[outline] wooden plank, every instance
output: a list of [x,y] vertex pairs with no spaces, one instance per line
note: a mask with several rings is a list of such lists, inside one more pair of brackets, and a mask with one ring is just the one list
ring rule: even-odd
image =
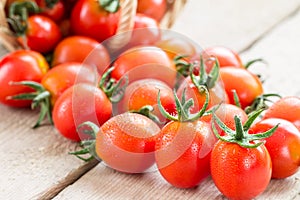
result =
[[[214,185],[211,179],[207,179],[198,188],[186,190],[176,188],[171,186],[156,172],[139,175],[131,175],[120,173],[106,167],[100,163],[98,166],[86,174],[75,183],[67,188],[58,195],[55,199],[71,199],[75,197],[79,199],[83,198],[88,199],[200,199],[207,200],[213,199],[220,200],[225,198],[217,189]],[[276,89],[276,91],[292,95],[298,95],[299,87],[291,88],[294,83],[299,83],[298,75],[299,69],[299,57],[300,47],[299,43],[300,27],[300,13],[299,13],[284,22],[269,34],[263,38],[252,48],[244,54],[243,58],[246,59],[256,57],[262,55],[270,63],[269,72],[270,80],[266,83],[267,91]],[[266,191],[257,198],[262,200],[269,199],[300,199],[300,195],[299,191],[300,185],[300,171],[296,174],[286,179],[280,180],[272,180]],[[290,72],[295,75],[281,73],[280,69]],[[278,86],[278,80],[281,80],[280,84],[284,86]],[[217,32],[218,27],[214,28]],[[289,89],[284,91],[285,87]]]
[[293,12],[299,9],[300,4],[300,0],[291,0],[287,1],[279,0],[253,0],[249,1],[233,0],[208,0],[204,1],[194,0],[188,0],[186,5],[176,21],[172,29],[187,36],[197,42],[203,47],[206,47],[214,45],[222,45],[230,47],[238,51],[240,51],[246,48],[263,35],[275,26],[282,20],[287,17]]
[[[92,168],[97,163],[91,163],[85,164],[78,159],[72,156],[68,156],[68,152],[75,150],[78,145],[67,140],[60,136],[52,126],[44,126],[34,130],[30,128],[34,123],[37,118],[37,113],[27,109],[13,109],[0,104],[0,136],[1,140],[0,151],[1,168],[0,190],[1,198],[8,199],[30,199],[45,195],[51,197],[65,187],[67,183],[73,182],[84,173]],[[57,189],[48,192],[51,187]]]

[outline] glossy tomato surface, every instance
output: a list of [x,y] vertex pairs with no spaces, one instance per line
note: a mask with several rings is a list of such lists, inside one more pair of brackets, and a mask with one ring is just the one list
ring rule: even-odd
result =
[[81,83],[82,84],[77,84],[67,89],[57,100],[54,106],[52,115],[55,127],[56,127],[60,134],[69,139],[75,141],[80,141],[89,138],[89,136],[83,133],[77,132],[77,127],[81,124],[87,121],[90,121],[98,125],[101,125],[105,122],[111,117],[112,111],[112,107],[111,103],[103,91],[91,84]]
[[285,178],[290,176],[294,174],[299,170],[300,164],[300,133],[298,129],[290,122],[286,120],[277,118],[268,118],[257,123],[250,129],[251,133],[256,134],[264,132],[279,124],[279,126],[276,130],[271,137],[265,139],[266,142],[265,145],[267,149],[270,154],[272,161],[272,178]]
[[124,113],[119,115],[114,116],[101,126],[100,130],[96,138],[96,153],[104,162],[112,168],[119,171],[129,173],[142,173],[154,164],[155,138],[158,133],[159,133],[160,129],[153,121],[143,115],[132,113]]
[[71,16],[71,27],[73,31],[76,35],[83,35],[91,37],[101,42],[115,34],[117,30],[119,19],[120,14],[120,10],[114,13],[110,13],[103,9],[100,5],[98,1],[90,0],[78,0],[75,5],[72,11]]
[[28,93],[34,91],[30,88],[25,86],[19,85],[12,85],[11,82],[28,81],[34,81],[39,83],[48,70],[49,68],[48,64],[44,57],[39,53],[34,51],[28,50],[19,50],[8,54],[8,55],[4,56],[0,62],[0,85],[1,89],[0,96],[0,102],[7,105],[17,107],[26,107],[31,104],[31,100],[17,100],[9,99],[13,96],[23,93]]
[[256,148],[246,148],[242,147],[235,143],[230,143],[219,140],[215,145],[212,151],[211,156],[211,172],[212,178],[214,182],[217,187],[227,198],[237,200],[253,199],[264,191],[270,182],[272,169],[272,164],[270,156],[265,146],[261,145]]
[[156,162],[160,173],[164,178],[167,181],[172,185],[179,188],[191,188],[200,184],[203,180],[209,176],[210,172],[210,159],[211,151],[216,140],[212,133],[208,123],[199,120],[194,122],[184,122],[186,123],[171,121],[163,127],[159,136],[158,137],[156,145]]

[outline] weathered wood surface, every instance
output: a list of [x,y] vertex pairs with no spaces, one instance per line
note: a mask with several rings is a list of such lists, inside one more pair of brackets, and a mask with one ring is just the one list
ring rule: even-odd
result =
[[[181,190],[168,185],[157,173],[147,173],[143,175],[130,175],[122,174],[108,168],[101,164],[90,171],[88,170],[97,163],[85,164],[66,153],[75,149],[78,145],[64,139],[50,126],[45,126],[33,131],[30,127],[37,119],[37,113],[24,109],[20,110],[8,108],[0,104],[0,136],[2,143],[0,147],[0,176],[0,199],[45,199],[55,196],[60,190],[65,189],[57,195],[55,199],[225,199],[215,187],[209,178],[197,188],[190,190]],[[300,45],[299,39],[300,31],[300,16],[299,12],[300,1],[293,0],[285,1],[281,0],[273,1],[269,0],[261,1],[257,0],[251,1],[229,0],[225,2],[218,0],[190,0],[174,27],[176,31],[185,34],[201,45],[207,46],[215,44],[220,44],[239,50],[248,49],[242,56],[246,59],[261,56],[267,60],[269,65],[264,71],[268,73],[269,79],[266,83],[266,90],[279,92],[285,95],[300,95],[298,74]],[[284,180],[272,180],[267,190],[257,199],[300,199],[300,172],[296,175]],[[88,171],[85,175],[78,180],[76,179]],[[284,68],[284,72],[279,71]]]

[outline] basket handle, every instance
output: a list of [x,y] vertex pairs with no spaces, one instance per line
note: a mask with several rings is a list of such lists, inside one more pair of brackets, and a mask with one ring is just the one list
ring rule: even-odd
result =
[[129,32],[133,29],[134,23],[134,17],[136,13],[137,7],[137,0],[121,0],[120,4],[121,8],[121,10],[120,19],[118,24],[118,28],[116,32],[116,36],[111,39],[108,43],[108,48],[113,51],[119,49],[127,44],[130,40],[131,36],[131,32]]

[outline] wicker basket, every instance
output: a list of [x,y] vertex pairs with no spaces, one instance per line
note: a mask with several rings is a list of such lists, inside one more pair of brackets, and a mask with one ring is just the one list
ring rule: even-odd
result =
[[[5,8],[6,0],[0,0],[0,44],[9,51],[13,51],[17,49],[21,48],[16,40],[15,36],[12,33],[8,26],[5,14]],[[121,0],[122,11],[117,34],[127,31],[131,30],[133,26],[133,18],[136,12],[137,0]],[[167,0],[167,10],[164,16],[160,22],[160,28],[170,28],[173,24],[180,11],[183,7],[187,0]],[[120,41],[114,41],[114,45],[119,45]]]

